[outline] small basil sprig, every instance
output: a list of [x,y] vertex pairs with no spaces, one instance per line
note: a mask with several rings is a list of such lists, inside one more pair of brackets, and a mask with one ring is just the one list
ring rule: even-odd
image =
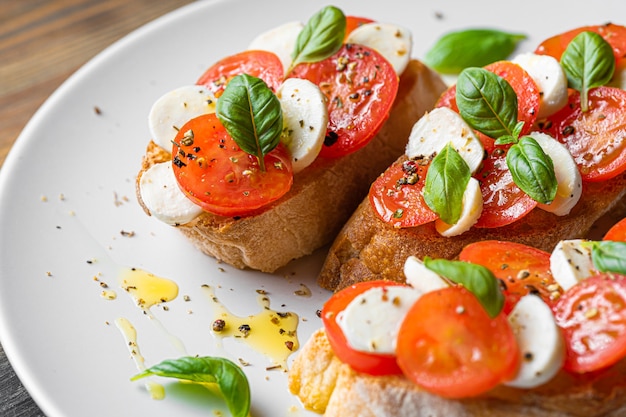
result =
[[424,260],[424,264],[427,268],[448,279],[454,282],[462,285],[474,294],[491,318],[496,317],[501,311],[504,305],[504,296],[500,288],[499,282],[490,270],[484,266],[467,262],[442,259],[432,259],[427,256]]
[[465,121],[473,128],[491,137],[496,139],[495,145],[512,145],[508,150],[506,160],[514,182],[521,190],[535,200],[543,204],[549,204],[555,198],[558,185],[552,160],[532,137],[519,137],[524,122],[518,122],[518,105],[516,93],[506,80],[494,73],[482,68],[468,68],[461,73],[457,81],[456,94],[456,100],[459,112]]
[[626,275],[626,242],[610,241],[605,241],[592,242],[592,260],[595,268],[601,272],[611,272]]
[[245,74],[241,74],[234,77],[227,85],[223,93],[217,101],[216,114],[229,134],[242,150],[257,157],[261,171],[265,171],[264,156],[278,145],[283,127],[283,116],[280,102],[276,96],[262,80],[256,77]]
[[304,62],[317,62],[329,57],[339,50],[343,43],[346,31],[346,18],[343,12],[339,8],[332,6],[326,6],[311,17],[298,35],[292,56],[292,62],[290,67],[287,72],[288,73],[297,65]]
[[427,52],[424,57],[424,62],[429,66],[439,72],[449,74],[458,74],[464,69],[470,67],[481,67],[506,58],[514,51],[520,41],[526,38],[526,35],[506,32],[492,29],[468,29],[444,34]]
[[203,383],[216,383],[221,391],[233,417],[247,417],[250,411],[251,399],[249,383],[241,368],[228,359],[215,357],[183,357],[175,360],[165,360],[132,377],[132,381],[154,375],[164,377],[176,378],[180,380]]
[[609,82],[613,76],[615,68],[615,60],[612,47],[602,36],[595,32],[585,31],[577,35],[568,45],[561,58],[561,64],[566,74],[569,86],[579,91],[581,95],[581,110],[585,113],[588,109],[588,91],[592,88],[600,86]]
[[471,175],[469,167],[465,161],[453,147],[449,142],[435,157],[432,161],[427,172],[423,197],[427,205],[447,224],[456,224],[460,217],[462,210],[462,199]]

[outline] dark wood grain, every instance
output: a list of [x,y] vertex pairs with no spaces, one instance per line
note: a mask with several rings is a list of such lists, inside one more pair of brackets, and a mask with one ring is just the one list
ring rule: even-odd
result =
[[[191,0],[0,0],[0,169],[10,149],[29,119],[54,90],[77,69],[105,48],[138,27],[168,12],[191,2]],[[0,345],[0,417],[31,417],[44,415],[31,398],[18,379]]]

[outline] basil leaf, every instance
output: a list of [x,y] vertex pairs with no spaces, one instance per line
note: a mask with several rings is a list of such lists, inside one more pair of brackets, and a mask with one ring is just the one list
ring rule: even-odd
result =
[[326,6],[310,18],[302,30],[298,35],[295,47],[292,53],[292,60],[291,68],[286,72],[289,73],[293,67],[303,62],[317,62],[329,57],[339,50],[343,43],[346,31],[346,18],[343,12],[339,8],[332,6]]
[[577,90],[581,93],[581,108],[583,112],[588,110],[588,91],[592,88],[607,84],[611,79],[615,70],[615,60],[612,47],[602,36],[594,32],[586,31],[579,34],[571,41],[562,55],[561,60],[561,64],[564,69],[568,80],[569,86]]
[[247,417],[250,410],[251,399],[249,383],[241,368],[228,359],[215,357],[184,357],[173,360],[165,360],[132,377],[132,381],[145,377],[153,375],[164,377],[176,378],[180,380],[203,383],[217,383],[224,397],[228,407],[233,417]]
[[532,198],[542,204],[548,204],[554,200],[557,191],[558,185],[552,159],[546,154],[534,138],[526,136],[508,150],[506,158],[507,164],[515,183],[518,187]]
[[481,265],[460,261],[454,261],[443,259],[432,259],[427,256],[424,260],[424,264],[427,268],[448,279],[454,282],[462,285],[474,294],[483,306],[491,318],[496,317],[502,310],[504,303],[504,296],[500,288],[499,282],[490,270]]
[[241,74],[233,78],[227,85],[223,93],[218,99],[216,107],[216,114],[230,135],[242,150],[257,157],[261,170],[265,171],[264,156],[278,145],[283,127],[283,118],[281,106],[277,97],[261,79],[245,74]]
[[592,260],[595,268],[602,272],[611,272],[626,275],[626,242],[612,241],[600,241],[594,243],[592,250]]
[[523,34],[518,34],[490,29],[469,29],[447,33],[443,35],[424,56],[424,62],[433,69],[442,73],[453,74],[458,74],[464,69],[470,67],[481,67],[506,58],[511,55],[520,41],[527,37]]
[[473,128],[492,138],[498,138],[502,136],[511,136],[516,132],[518,112],[517,95],[508,82],[490,71],[480,68],[466,68],[459,76],[456,86],[456,100],[460,115]]
[[432,161],[426,175],[424,193],[424,198],[427,205],[447,224],[454,224],[459,220],[462,210],[462,201],[464,193],[470,178],[471,173],[469,167],[465,161],[453,147],[449,142],[435,157]]

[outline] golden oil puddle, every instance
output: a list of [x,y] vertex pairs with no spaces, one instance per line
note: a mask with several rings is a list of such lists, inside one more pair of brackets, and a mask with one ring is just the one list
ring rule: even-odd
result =
[[288,357],[300,347],[297,337],[297,329],[299,318],[297,314],[292,312],[279,312],[271,309],[269,297],[262,290],[257,297],[257,301],[261,309],[259,313],[245,317],[240,317],[233,314],[223,305],[219,301],[211,286],[203,284],[202,288],[206,293],[214,308],[214,318],[211,332],[218,338],[232,337],[246,344],[256,351],[266,356],[271,360],[273,365],[269,369],[281,368],[286,371]]
[[143,270],[135,268],[124,268],[119,276],[120,285],[125,291],[129,293],[139,307],[146,310],[151,308],[152,306],[170,301],[176,298],[178,294],[178,286],[174,281],[164,278],[158,277],[153,274]]

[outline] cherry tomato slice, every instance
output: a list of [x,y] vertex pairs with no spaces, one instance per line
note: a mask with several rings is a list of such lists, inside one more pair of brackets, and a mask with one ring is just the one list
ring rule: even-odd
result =
[[373,375],[380,375],[401,374],[401,371],[396,362],[395,355],[379,354],[356,350],[350,347],[343,333],[336,320],[337,314],[344,310],[352,300],[365,291],[371,288],[404,285],[396,282],[386,281],[367,281],[355,284],[340,291],[332,295],[330,299],[323,306],[321,316],[329,342],[336,356],[343,362],[348,364],[356,371]]
[[600,34],[612,47],[617,63],[626,56],[626,27],[610,23],[603,25],[596,25],[586,26],[570,30],[556,35],[545,40],[536,48],[535,53],[540,54],[553,56],[559,61],[563,53],[573,38],[584,31],[591,31]]
[[504,226],[512,223],[523,217],[536,207],[537,202],[521,190],[514,182],[506,163],[506,155],[505,148],[499,147],[490,153],[489,157],[483,161],[483,166],[474,177],[480,181],[483,198],[483,210],[481,215],[474,227],[481,228],[494,228]]
[[373,22],[375,21],[369,18],[356,16],[346,16],[346,35],[344,41],[345,43],[345,40],[351,32],[364,24]]
[[304,63],[297,65],[289,76],[307,79],[319,86],[328,99],[329,125],[324,145],[319,156],[333,158],[343,156],[353,152],[365,146],[378,132],[388,117],[398,90],[399,79],[390,63],[381,55],[372,49],[361,45],[352,45],[346,44],[335,54],[329,58],[315,63]]
[[612,226],[606,233],[603,237],[603,240],[619,241],[626,242],[626,217]]
[[519,348],[512,330],[505,315],[501,314],[491,319],[475,296],[461,285],[427,293],[422,296],[409,311],[400,329],[397,350],[398,363],[406,376],[418,385],[435,394],[450,398],[464,398],[478,395],[511,378],[518,368],[520,357]]
[[559,287],[552,275],[550,267],[550,253],[523,244],[505,241],[488,240],[470,244],[464,247],[459,256],[460,260],[482,265],[490,270],[503,283],[503,291],[505,296],[504,313],[508,315],[522,297],[530,293],[538,294],[550,307],[554,306],[560,294]]
[[566,146],[576,161],[584,181],[603,181],[614,177],[626,171],[626,91],[616,88],[603,86],[589,90],[589,110],[583,113],[580,107],[580,94],[574,90],[570,90],[568,105],[547,119],[546,123],[541,123],[539,127],[550,134]]
[[572,372],[583,373],[599,370],[612,365],[626,356],[626,277],[607,274],[599,274],[581,281],[565,293],[559,300],[554,310],[557,323],[562,329],[566,342],[566,357],[564,365],[564,369]]
[[[215,114],[206,114],[190,120],[181,128],[176,136],[172,151],[174,172],[180,186],[189,197],[206,211],[223,216],[243,216],[251,214],[282,196],[289,191],[293,180],[293,174],[291,166],[291,159],[284,147],[280,145],[264,157],[266,171],[261,171],[256,157],[242,151],[229,135]],[[193,140],[189,140],[190,132],[193,132]]]
[[271,52],[259,50],[247,50],[231,56],[226,57],[217,62],[207,69],[201,77],[197,80],[196,84],[205,86],[213,92],[216,97],[220,96],[228,82],[234,77],[243,73],[262,79],[272,91],[276,91],[282,82],[284,72],[282,64],[278,56]]
[[377,178],[370,188],[369,197],[370,204],[380,219],[396,227],[413,227],[433,221],[439,216],[426,205],[422,194],[428,165],[413,160],[395,161],[382,175]]

